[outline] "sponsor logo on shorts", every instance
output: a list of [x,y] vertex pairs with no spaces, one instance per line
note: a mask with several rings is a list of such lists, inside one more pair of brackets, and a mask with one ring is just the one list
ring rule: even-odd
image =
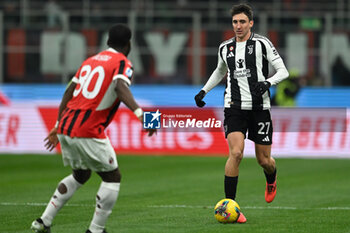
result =
[[266,142],[270,142],[270,140],[268,136],[267,136],[261,141]]

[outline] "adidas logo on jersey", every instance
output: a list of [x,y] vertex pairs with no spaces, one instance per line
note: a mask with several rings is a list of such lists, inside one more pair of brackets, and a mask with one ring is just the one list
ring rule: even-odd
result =
[[270,140],[268,136],[267,136],[261,141],[265,142],[269,142]]
[[228,54],[227,58],[229,58],[234,57],[234,53],[232,51]]

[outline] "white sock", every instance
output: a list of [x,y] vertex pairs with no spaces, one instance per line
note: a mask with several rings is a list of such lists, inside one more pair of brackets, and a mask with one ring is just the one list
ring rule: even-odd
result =
[[90,225],[89,230],[93,233],[102,233],[109,215],[112,213],[112,209],[117,199],[120,187],[120,183],[112,183],[102,182],[96,196],[96,206],[94,215]]
[[[74,175],[69,175],[59,182],[59,184],[54,193],[44,212],[41,217],[41,218],[46,226],[51,226],[53,220],[56,215],[63,206],[72,196],[78,188],[82,186],[83,185],[78,182],[77,182],[73,176]],[[64,184],[67,190],[65,193],[61,194],[58,190],[58,187],[62,184]]]

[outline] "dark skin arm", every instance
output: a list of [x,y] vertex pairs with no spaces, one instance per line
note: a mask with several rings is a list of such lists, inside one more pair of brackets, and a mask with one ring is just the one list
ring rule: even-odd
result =
[[[129,87],[125,81],[121,79],[117,79],[116,81],[115,79],[116,85],[115,90],[117,93],[119,100],[125,104],[130,110],[134,112],[139,107],[134,98],[129,88]],[[148,131],[148,136],[152,136],[155,132],[156,134],[156,129],[146,129],[147,133]],[[142,116],[138,119],[142,122],[143,122],[143,118]]]
[[[118,97],[127,107],[133,111],[134,111],[139,107],[134,98],[127,84],[123,80],[119,80],[116,85],[115,89],[118,95]],[[71,83],[66,90],[61,101],[59,108],[58,121],[60,121],[62,113],[66,108],[67,104],[72,97],[73,97],[73,93],[76,87],[76,83]],[[59,141],[58,142],[57,132],[57,128],[53,127],[47,137],[43,140],[46,142],[45,146],[47,150],[51,151],[55,148]],[[151,136],[157,131],[153,129],[147,129],[148,135]],[[138,119],[142,122],[142,116]]]
[[124,80],[120,79],[116,79],[118,80],[115,80],[116,84],[115,90],[118,96],[119,100],[125,104],[131,111],[135,111],[139,107],[134,98],[127,84]]
[[[58,120],[59,121],[60,121],[62,112],[64,111],[69,101],[73,96],[73,93],[75,89],[76,85],[77,84],[72,82],[68,87],[65,92],[62,99],[59,107]],[[58,144],[57,129],[55,126],[54,128],[52,128],[48,135],[44,140],[46,142],[45,146],[47,150],[52,151],[56,146]]]

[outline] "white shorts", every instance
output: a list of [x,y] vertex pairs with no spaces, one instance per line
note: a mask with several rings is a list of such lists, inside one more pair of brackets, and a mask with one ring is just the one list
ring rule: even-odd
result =
[[61,145],[62,155],[64,166],[70,165],[74,170],[81,169],[85,170],[89,169],[96,172],[103,172],[115,170],[118,166],[115,152],[108,138],[103,139],[93,138],[79,138],[75,137],[73,138],[59,133],[58,138]]

